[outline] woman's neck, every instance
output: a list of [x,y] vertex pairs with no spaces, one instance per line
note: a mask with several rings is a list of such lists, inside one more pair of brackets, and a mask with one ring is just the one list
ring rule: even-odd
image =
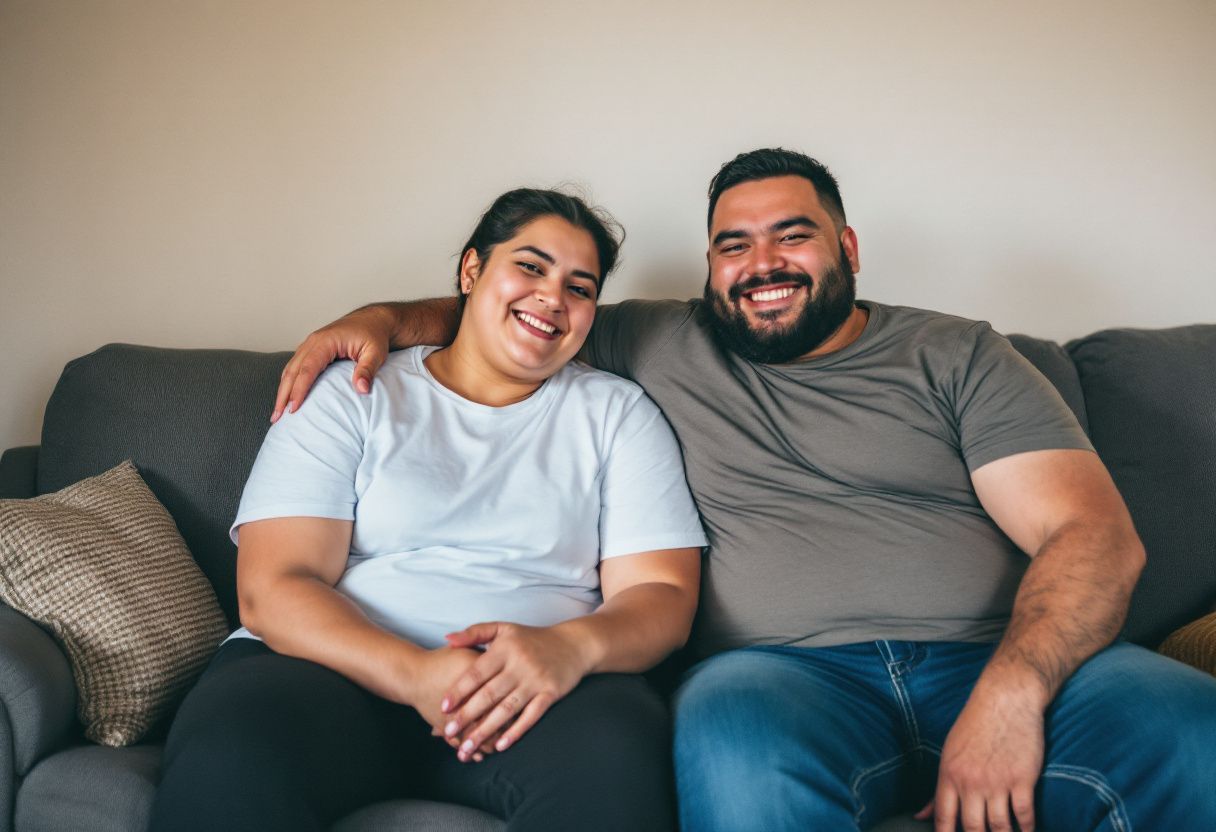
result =
[[503,374],[490,365],[472,345],[458,335],[456,340],[448,347],[433,351],[424,359],[424,363],[435,380],[448,389],[464,398],[479,404],[494,407],[502,407],[517,403],[529,397],[541,386],[542,382],[513,379]]

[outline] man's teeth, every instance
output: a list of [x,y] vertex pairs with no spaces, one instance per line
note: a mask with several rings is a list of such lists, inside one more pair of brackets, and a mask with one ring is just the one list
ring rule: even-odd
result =
[[524,322],[537,329],[551,335],[557,334],[559,330],[555,327],[525,312],[516,312],[517,317]]
[[796,287],[786,287],[782,288],[758,291],[748,294],[749,299],[755,302],[762,302],[782,299],[790,296],[796,291]]

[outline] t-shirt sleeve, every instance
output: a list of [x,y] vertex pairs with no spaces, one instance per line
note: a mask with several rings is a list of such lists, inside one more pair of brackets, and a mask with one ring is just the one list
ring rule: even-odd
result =
[[601,505],[599,523],[601,559],[669,548],[702,547],[708,544],[686,482],[680,448],[670,427],[656,405],[641,393],[624,414],[611,442],[601,482]]
[[632,380],[636,380],[638,371],[667,343],[678,328],[689,320],[693,312],[693,306],[690,302],[629,300],[620,303],[603,306],[597,309],[595,321],[579,357],[592,366]]
[[953,396],[962,454],[970,471],[1001,458],[1028,451],[1055,449],[1094,450],[1076,418],[1054,386],[1002,336],[993,331],[986,322],[977,322],[962,334],[952,364],[950,390]]
[[239,525],[252,521],[282,517],[301,516],[346,520],[354,520],[356,502],[356,474],[363,455],[370,397],[356,395],[349,384],[352,362],[341,362],[328,369],[319,378],[309,396],[295,413],[286,413],[268,431],[255,461],[230,532],[232,542],[238,542]]

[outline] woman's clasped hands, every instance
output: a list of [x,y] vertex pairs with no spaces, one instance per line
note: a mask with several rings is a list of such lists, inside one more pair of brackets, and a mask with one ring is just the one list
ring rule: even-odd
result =
[[521,738],[553,704],[568,694],[590,671],[591,663],[584,645],[567,625],[536,627],[504,622],[478,623],[446,637],[450,648],[461,650],[483,645],[485,650],[445,692],[439,707],[448,716],[443,726],[443,734],[462,762],[479,761],[485,753],[506,750]]

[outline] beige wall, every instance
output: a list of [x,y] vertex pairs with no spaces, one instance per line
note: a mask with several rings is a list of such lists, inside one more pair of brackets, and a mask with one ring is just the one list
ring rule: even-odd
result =
[[312,328],[368,299],[446,293],[457,248],[479,209],[509,185],[581,181],[630,231],[623,267],[606,298],[697,294],[703,279],[703,188],[719,163],[737,151],[777,143],[809,151],[835,168],[862,244],[862,296],[990,319],[999,329],[1065,338],[1113,325],[1159,326],[1216,320],[1216,2],[693,2],[552,3],[469,0],[454,2],[0,0],[0,355],[0,447],[37,441],[42,408],[64,361],[112,340],[173,346],[291,347]]

